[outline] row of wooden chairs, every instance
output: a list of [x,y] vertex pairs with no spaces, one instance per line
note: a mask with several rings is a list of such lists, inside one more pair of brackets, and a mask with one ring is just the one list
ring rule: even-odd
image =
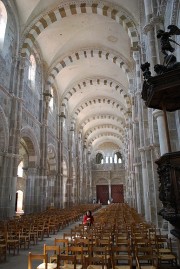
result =
[[0,222],[0,261],[6,261],[7,257],[7,253],[15,255],[19,254],[20,248],[29,249],[30,245],[34,245],[38,243],[38,241],[50,236],[50,234],[57,234],[59,230],[64,228],[71,223],[79,220],[83,215],[86,210],[90,207],[93,212],[102,206],[97,204],[98,205],[82,205],[74,207],[67,209],[54,209],[52,208],[44,212],[40,213],[25,215],[11,219]]

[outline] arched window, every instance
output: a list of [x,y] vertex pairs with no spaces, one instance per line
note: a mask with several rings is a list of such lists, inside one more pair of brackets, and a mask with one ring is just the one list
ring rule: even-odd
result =
[[52,96],[49,103],[50,110],[53,111],[54,105],[54,99],[53,90],[51,87],[51,94]]
[[122,163],[122,157],[120,152],[116,152],[118,153],[115,153],[114,158],[114,163]]
[[31,54],[30,57],[30,62],[29,69],[28,78],[32,86],[33,84],[34,86],[35,81],[36,67],[36,63],[34,55]]
[[22,160],[18,166],[17,176],[19,177],[23,177],[23,163]]
[[110,163],[114,162],[113,161],[112,157],[109,158]]
[[109,158],[110,157],[106,156],[106,163],[109,163]]
[[101,153],[97,153],[96,158],[96,164],[102,164],[103,162],[102,163],[103,159],[103,155]]
[[4,48],[3,47],[5,35],[6,28],[7,22],[7,12],[5,7],[2,1],[0,1],[0,49]]

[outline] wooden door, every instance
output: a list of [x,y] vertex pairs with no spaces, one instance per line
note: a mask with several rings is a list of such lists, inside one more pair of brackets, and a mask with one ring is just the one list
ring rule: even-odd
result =
[[97,185],[96,188],[97,198],[97,202],[101,201],[100,202],[100,203],[105,204],[107,204],[109,197],[109,186],[107,185]]
[[123,186],[122,184],[120,185],[111,185],[111,196],[113,200],[111,201],[114,203],[123,203],[124,201],[124,195]]

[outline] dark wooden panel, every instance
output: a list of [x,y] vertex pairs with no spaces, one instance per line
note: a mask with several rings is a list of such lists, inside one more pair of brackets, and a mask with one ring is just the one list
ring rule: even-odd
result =
[[111,196],[113,200],[111,201],[114,203],[123,203],[124,201],[124,195],[123,186],[122,184],[120,185],[111,185]]
[[109,197],[109,189],[108,191],[109,186],[107,185],[97,185],[96,187],[97,199],[98,203],[99,201],[103,204],[107,204]]

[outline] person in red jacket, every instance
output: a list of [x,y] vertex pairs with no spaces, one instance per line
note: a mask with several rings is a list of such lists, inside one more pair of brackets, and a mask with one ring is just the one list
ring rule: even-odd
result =
[[92,214],[90,210],[88,210],[85,215],[83,219],[83,224],[89,226],[91,226],[92,225],[94,221],[94,216],[93,218]]

